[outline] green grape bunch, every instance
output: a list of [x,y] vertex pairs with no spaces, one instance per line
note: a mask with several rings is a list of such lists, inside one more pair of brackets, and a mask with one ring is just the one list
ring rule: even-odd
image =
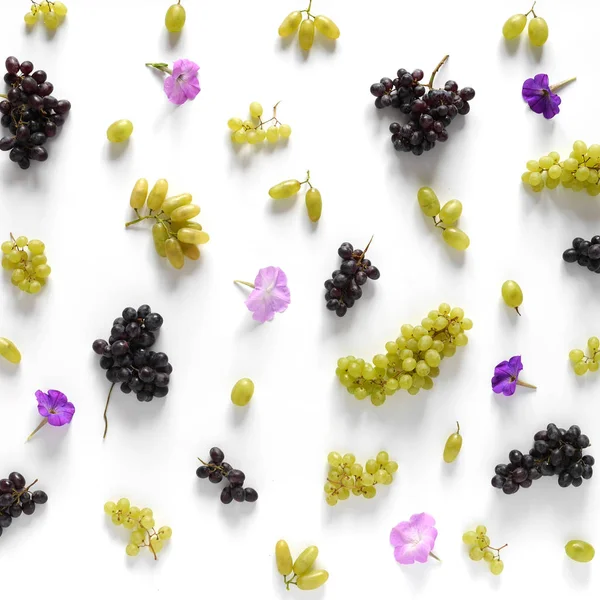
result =
[[328,459],[329,471],[324,488],[327,505],[334,506],[340,501],[348,499],[351,493],[355,496],[362,496],[368,499],[375,497],[377,484],[390,485],[393,481],[393,475],[398,469],[398,464],[394,461],[390,461],[387,451],[380,451],[375,458],[367,461],[364,468],[361,464],[356,462],[355,456],[351,454],[342,455],[336,452],[329,452]]
[[[315,30],[325,37],[331,40],[335,40],[339,38],[340,34],[339,28],[330,18],[323,15],[314,16],[311,12],[313,0],[310,0],[308,8],[304,10],[297,10],[287,15],[279,27],[278,33],[280,37],[288,37],[299,31],[298,37],[300,48],[307,53],[313,46],[315,35]],[[305,18],[302,17],[305,12]]]
[[427,216],[432,218],[435,227],[442,229],[442,238],[449,246],[457,250],[462,251],[466,250],[470,244],[470,240],[467,234],[456,226],[456,224],[462,214],[462,203],[457,199],[450,200],[441,206],[438,198],[433,189],[429,187],[423,187],[418,190],[417,199],[423,213]]
[[262,106],[258,101],[254,101],[249,105],[250,119],[244,120],[237,117],[233,117],[229,119],[227,125],[231,132],[231,141],[235,144],[239,144],[262,145],[265,141],[271,144],[275,144],[282,140],[287,140],[291,135],[292,129],[289,125],[281,123],[277,117],[277,108],[280,102],[274,105],[271,119],[262,120],[264,111]]
[[131,506],[129,499],[121,498],[117,503],[109,501],[104,504],[104,513],[111,517],[112,524],[118,526],[122,525],[126,529],[131,531],[130,540],[126,548],[126,554],[132,557],[137,556],[142,548],[147,548],[153,555],[155,560],[159,559],[157,555],[163,550],[165,542],[171,538],[172,532],[170,527],[164,526],[156,530],[153,512],[149,507],[141,509],[135,506]]
[[549,31],[547,23],[543,18],[538,16],[534,10],[537,0],[526,14],[516,14],[512,16],[504,23],[502,31],[504,37],[508,40],[513,40],[520,36],[527,24],[527,16],[532,15],[532,19],[529,21],[528,32],[529,39],[531,44],[536,47],[540,47],[544,45],[548,39]]
[[[137,181],[132,191],[130,199],[130,205],[134,210],[137,218],[125,224],[126,228],[148,219],[155,220],[152,230],[152,235],[156,252],[162,257],[166,257],[170,264],[176,269],[180,269],[184,266],[185,258],[196,261],[200,258],[200,251],[198,245],[206,244],[210,238],[201,225],[192,219],[200,213],[200,207],[191,203],[192,195],[187,193],[167,198],[168,188],[168,182],[164,179],[159,179],[149,193],[147,180],[142,178]],[[148,209],[148,213],[142,215],[141,211],[145,205]]]
[[11,273],[11,283],[22,291],[34,295],[38,294],[45,285],[52,270],[47,263],[47,258],[45,254],[45,244],[37,239],[28,240],[25,236],[14,237],[11,232],[10,240],[3,242],[1,246],[2,252],[2,268]]
[[463,534],[462,539],[465,544],[469,547],[469,556],[472,561],[485,561],[489,566],[490,572],[494,575],[499,575],[503,572],[504,564],[500,557],[501,550],[508,546],[505,544],[498,548],[490,547],[490,539],[487,535],[487,530],[486,526],[478,525],[475,531],[468,531]]
[[471,319],[465,318],[463,309],[442,303],[437,310],[433,310],[422,320],[420,325],[414,326],[408,324],[402,325],[400,336],[394,341],[388,341],[385,346],[387,354],[376,354],[371,364],[352,355],[338,359],[336,373],[340,382],[357,400],[363,400],[369,396],[373,405],[380,406],[385,402],[387,396],[393,395],[399,390],[405,390],[412,395],[418,394],[421,389],[430,390],[433,386],[433,379],[439,375],[439,365],[443,359],[454,356],[458,347],[467,346],[468,338],[465,332],[471,329],[473,325]]
[[562,161],[559,153],[553,151],[537,160],[529,160],[526,165],[527,171],[522,174],[521,178],[523,183],[535,192],[540,192],[545,188],[554,189],[561,185],[566,188],[579,192],[585,189],[590,196],[596,196],[600,194],[600,144],[593,144],[588,147],[585,142],[578,140],[573,143],[573,148],[568,158]]
[[584,351],[579,349],[574,349],[570,351],[569,358],[576,375],[580,376],[584,375],[588,372],[595,372],[599,370],[600,366],[600,341],[598,337],[593,336],[588,339],[588,355],[586,355]]

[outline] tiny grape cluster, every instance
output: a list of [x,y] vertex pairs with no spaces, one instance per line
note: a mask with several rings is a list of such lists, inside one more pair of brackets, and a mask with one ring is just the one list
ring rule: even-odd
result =
[[[269,119],[263,121],[263,106],[258,102],[255,101],[250,104],[249,109],[251,118],[245,121],[237,117],[233,117],[229,119],[227,124],[231,132],[231,141],[237,144],[242,144],[247,143],[251,145],[261,144],[266,141],[271,144],[275,144],[280,140],[287,140],[291,135],[292,130],[289,125],[281,123],[277,117],[277,109],[279,102],[273,107],[273,116]],[[263,127],[271,122],[271,125],[267,128]]]
[[149,349],[154,346],[163,323],[163,317],[157,313],[153,313],[149,305],[142,305],[137,309],[130,307],[124,309],[121,316],[114,320],[108,342],[102,339],[94,340],[92,347],[95,353],[101,356],[100,365],[106,372],[106,377],[112,384],[108,396],[104,413],[105,426],[104,437],[106,437],[108,422],[106,416],[111,394],[116,383],[120,383],[120,390],[126,394],[134,392],[139,402],[151,402],[154,397],[161,398],[168,394],[170,378],[173,368],[164,352],[155,352]]
[[457,250],[464,251],[470,246],[470,240],[466,233],[454,225],[456,224],[462,213],[462,203],[458,200],[450,200],[441,207],[438,197],[430,187],[423,187],[418,190],[417,198],[422,211],[427,217],[432,217],[435,227],[442,229],[442,236],[444,241],[451,247]]
[[384,77],[377,83],[372,84],[370,90],[375,99],[375,107],[380,109],[392,106],[410,118],[404,125],[394,121],[389,127],[392,142],[396,151],[410,152],[418,156],[433,149],[437,142],[444,142],[448,140],[447,128],[458,115],[467,115],[470,110],[470,102],[475,96],[475,90],[470,87],[460,89],[455,81],[450,80],[446,82],[443,89],[437,89],[433,87],[435,75],[448,58],[446,55],[436,68],[427,84],[421,83],[425,74],[420,68],[410,72],[402,68],[398,70],[396,79]]
[[181,0],[178,0],[177,4],[174,4],[169,7],[165,16],[165,26],[168,32],[175,33],[181,32],[185,24],[186,18],[186,13],[185,9],[181,4]]
[[561,162],[559,153],[553,151],[537,160],[531,160],[526,163],[527,171],[522,174],[521,178],[524,184],[528,185],[535,192],[541,192],[544,188],[555,189],[561,184],[566,188],[579,192],[585,189],[589,195],[596,196],[600,194],[600,144],[593,144],[588,147],[585,142],[578,140],[573,143],[573,149],[567,159]]
[[502,31],[504,37],[509,40],[516,39],[523,31],[527,23],[527,18],[530,14],[534,17],[529,21],[528,32],[530,43],[534,46],[539,47],[544,45],[548,38],[549,32],[547,22],[541,17],[537,16],[534,9],[536,3],[535,1],[532,7],[526,14],[516,14],[512,16],[504,23]]
[[590,455],[583,455],[583,450],[590,446],[590,441],[587,435],[582,434],[579,426],[573,425],[567,430],[558,428],[554,423],[550,423],[545,430],[539,431],[535,434],[533,448],[526,455],[515,449],[509,452],[509,464],[500,464],[495,467],[495,475],[491,481],[493,487],[500,489],[507,495],[514,494],[521,488],[529,488],[534,481],[544,476],[558,475],[558,486],[565,488],[571,485],[578,487],[582,485],[584,479],[591,479],[593,472],[594,458]]
[[3,242],[1,246],[2,254],[2,268],[11,273],[11,283],[22,291],[33,295],[38,294],[46,283],[52,269],[47,263],[47,258],[45,254],[45,244],[37,239],[30,240],[24,236],[15,237],[10,233],[10,240]]
[[331,278],[325,281],[324,285],[326,290],[325,299],[327,309],[335,312],[338,317],[343,317],[349,308],[353,307],[356,301],[362,297],[362,287],[367,283],[368,279],[377,280],[381,276],[377,267],[373,266],[370,260],[364,258],[371,242],[367,246],[364,251],[360,249],[354,249],[352,244],[344,241],[338,249],[338,254],[342,260],[339,268],[332,272]]
[[279,540],[276,545],[275,549],[276,563],[278,571],[283,577],[284,583],[288,592],[290,589],[289,585],[296,585],[299,590],[313,590],[318,588],[325,584],[329,577],[329,573],[324,570],[311,570],[318,556],[318,548],[315,546],[309,546],[293,561],[288,543],[284,540]]
[[368,395],[375,406],[383,405],[387,396],[393,395],[399,390],[405,390],[412,395],[418,394],[421,389],[430,390],[434,386],[433,379],[439,375],[439,366],[443,358],[453,357],[458,347],[467,346],[468,338],[465,332],[471,329],[473,325],[472,321],[464,316],[464,309],[443,303],[437,310],[431,310],[418,326],[402,325],[400,335],[396,340],[385,343],[386,353],[375,355],[371,364],[360,358],[349,356],[338,359],[336,372],[341,384],[358,400],[364,400]]
[[589,241],[579,237],[575,238],[572,242],[572,246],[563,252],[563,260],[568,263],[573,263],[577,262],[581,267],[587,267],[591,272],[600,273],[600,235],[596,235]]
[[324,488],[327,505],[334,506],[340,501],[348,499],[351,493],[355,496],[362,496],[368,499],[375,497],[377,484],[390,485],[393,481],[393,474],[399,469],[396,461],[390,461],[387,451],[380,451],[375,458],[367,461],[364,468],[361,464],[357,463],[354,454],[342,455],[336,452],[329,453],[328,458],[329,471]]
[[281,200],[291,198],[299,192],[302,185],[308,184],[309,189],[306,193],[305,202],[307,213],[311,222],[316,222],[320,219],[322,212],[322,196],[318,189],[314,188],[310,182],[310,171],[307,170],[306,179],[301,182],[295,179],[286,180],[277,184],[269,189],[269,196],[275,200]]
[[[167,198],[168,182],[164,179],[158,180],[148,194],[148,181],[142,178],[137,181],[131,193],[130,204],[138,218],[124,225],[128,227],[148,219],[155,220],[152,230],[152,235],[156,252],[162,257],[166,257],[171,265],[178,270],[184,266],[185,257],[194,261],[200,259],[200,251],[198,245],[207,243],[210,238],[199,223],[192,220],[200,213],[200,207],[191,203],[192,195],[187,193]],[[149,209],[147,214],[140,214],[145,205]]]
[[[295,33],[299,30],[299,44],[301,49],[308,52],[313,46],[315,34],[315,30],[330,40],[334,40],[338,39],[340,35],[340,31],[338,27],[330,18],[323,15],[316,16],[311,13],[312,3],[313,0],[310,0],[308,8],[301,11],[294,11],[287,15],[279,27],[278,33],[280,37],[288,37]],[[303,20],[303,13],[307,14]]]
[[214,447],[209,450],[210,462],[205,462],[198,458],[202,465],[196,469],[196,476],[201,479],[207,479],[212,483],[216,484],[221,482],[225,478],[227,481],[228,485],[222,489],[220,499],[223,504],[229,504],[234,500],[241,503],[245,501],[252,503],[256,502],[258,498],[258,493],[253,488],[247,487],[243,487],[246,477],[244,473],[240,470],[232,468],[229,463],[224,462],[225,455],[220,448]]
[[153,512],[150,508],[139,508],[131,505],[130,500],[122,497],[117,503],[109,501],[104,504],[104,513],[111,517],[112,524],[118,526],[122,525],[126,529],[131,531],[130,540],[125,550],[127,555],[132,557],[137,556],[142,548],[147,547],[157,561],[158,555],[163,549],[164,543],[172,537],[172,529],[168,526],[164,526],[156,530]]
[[19,472],[12,472],[6,479],[0,479],[0,538],[4,530],[12,524],[13,519],[19,518],[22,514],[31,515],[35,512],[37,504],[45,504],[49,498],[44,491],[38,490],[32,492],[28,491],[37,483],[37,479],[26,487],[26,480]]
[[6,338],[0,337],[0,356],[1,356],[10,362],[14,364],[19,364],[21,361],[21,354],[20,352],[14,343]]
[[600,340],[594,336],[588,339],[588,344],[589,356],[585,354],[583,350],[577,349],[570,350],[569,358],[576,375],[581,376],[588,372],[596,372],[600,367]]
[[32,160],[42,162],[47,160],[48,152],[44,146],[48,139],[56,136],[59,127],[63,125],[72,105],[68,100],[57,100],[52,94],[54,87],[47,79],[47,73],[42,70],[34,71],[34,65],[29,61],[20,62],[12,55],[5,60],[6,73],[3,80],[11,87],[6,95],[0,94],[4,99],[0,101],[0,125],[8,128],[11,135],[0,138],[0,150],[9,152],[10,160],[19,164],[22,169],[28,169]]
[[491,573],[495,575],[501,574],[504,568],[504,564],[500,557],[500,551],[508,545],[506,544],[498,548],[490,547],[490,539],[487,535],[487,530],[486,526],[478,525],[475,531],[468,531],[463,534],[462,539],[465,544],[469,547],[469,556],[471,560],[476,561],[484,560],[489,566]]
[[68,11],[67,6],[62,2],[54,2],[50,0],[43,0],[39,3],[32,0],[30,11],[25,14],[24,19],[26,26],[33,27],[41,17],[45,26],[48,30],[52,31],[56,30],[63,21]]

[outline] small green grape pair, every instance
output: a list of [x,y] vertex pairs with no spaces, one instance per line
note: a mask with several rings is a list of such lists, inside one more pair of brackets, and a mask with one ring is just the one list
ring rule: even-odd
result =
[[586,356],[583,350],[577,349],[570,350],[569,356],[574,372],[580,377],[588,372],[595,372],[599,370],[600,366],[600,341],[598,337],[593,336],[588,339],[589,356]]
[[536,47],[540,47],[544,45],[548,39],[549,31],[547,23],[542,17],[537,16],[534,10],[536,1],[532,7],[526,14],[517,14],[512,16],[504,23],[502,31],[504,37],[508,40],[516,39],[523,31],[527,23],[527,18],[531,13],[534,17],[529,21],[528,32],[530,43]]
[[307,179],[301,182],[294,179],[282,181],[269,189],[269,195],[272,199],[277,200],[287,199],[297,194],[303,184],[308,184],[310,188],[307,192],[305,198],[305,202],[309,218],[312,222],[316,222],[320,219],[322,212],[322,199],[321,194],[318,189],[314,188],[310,183],[310,171],[307,171]]
[[454,226],[462,214],[462,203],[458,200],[451,200],[447,202],[441,207],[438,197],[430,187],[423,187],[418,190],[417,198],[422,211],[426,216],[433,218],[435,227],[439,227],[443,230],[442,237],[447,244],[456,250],[463,251],[469,247],[470,241],[466,233]]

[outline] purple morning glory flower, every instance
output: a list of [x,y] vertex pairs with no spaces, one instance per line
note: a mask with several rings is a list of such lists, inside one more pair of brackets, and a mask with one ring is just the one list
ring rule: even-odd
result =
[[432,553],[438,533],[435,527],[435,519],[426,513],[411,515],[409,521],[400,523],[392,529],[390,536],[390,542],[394,547],[394,556],[397,562],[401,564],[414,564],[415,562],[426,563],[430,556],[439,561],[439,558]]
[[521,360],[521,356],[513,356],[507,361],[503,361],[495,367],[494,375],[491,381],[493,391],[498,394],[502,394],[506,396],[511,396],[515,393],[517,385],[534,389],[537,387],[519,380],[519,374],[523,369],[523,365]]
[[38,412],[44,418],[40,424],[31,434],[28,438],[29,441],[41,428],[47,424],[54,426],[62,426],[70,423],[75,412],[75,408],[73,404],[69,402],[67,398],[62,392],[55,390],[48,390],[48,394],[39,390],[35,393],[38,403]]
[[284,312],[290,304],[290,292],[287,286],[287,276],[280,268],[271,266],[261,269],[255,279],[254,284],[247,282],[236,280],[235,283],[239,283],[254,288],[245,303],[247,307],[253,314],[253,319],[262,323],[272,320],[277,312]]
[[549,82],[549,78],[547,74],[538,74],[533,78],[528,79],[523,83],[522,94],[523,98],[528,104],[533,111],[539,114],[543,114],[546,119],[550,119],[560,112],[559,106],[561,103],[561,99],[555,92],[561,87],[575,79],[573,78],[554,85],[550,86]]
[[182,105],[189,100],[193,100],[197,96],[201,90],[197,74],[199,70],[199,66],[195,63],[187,59],[179,59],[174,62],[172,70],[167,63],[146,63],[146,65],[157,69],[169,75],[164,82],[164,90],[170,102],[178,105]]

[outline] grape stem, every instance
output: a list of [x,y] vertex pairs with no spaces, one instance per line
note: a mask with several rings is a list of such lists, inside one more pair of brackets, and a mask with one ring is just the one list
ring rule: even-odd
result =
[[297,574],[293,574],[290,578],[291,579],[287,580],[285,575],[283,576],[284,580],[284,584],[286,585],[286,589],[289,591],[290,590],[289,585],[297,585],[297,583],[295,580],[298,576]]
[[534,8],[537,2],[537,0],[535,0],[531,8],[525,15],[526,16],[528,16],[530,13],[534,15],[532,16],[535,18],[537,18],[537,16],[535,12],[534,13]]
[[[255,285],[253,283],[240,280],[234,280],[234,284],[235,283],[247,286],[251,288],[255,289]],[[205,462],[204,464],[206,464]]]
[[434,216],[433,219],[435,227],[437,227],[443,230],[444,230],[447,228],[440,224],[443,222],[437,217]]
[[26,441],[26,442],[30,440],[34,435],[48,423],[48,419],[44,418],[40,423],[28,437]]
[[225,475],[227,475],[227,473],[225,469],[219,465],[206,463],[201,459],[198,456],[198,460],[205,466],[212,468],[214,468],[220,471]]
[[116,383],[113,383],[110,388],[106,403],[104,412],[103,416],[105,424],[104,434],[103,435],[103,439],[105,439],[107,434],[108,426],[107,412],[112,392]]
[[33,482],[23,489],[18,492],[13,492],[13,496],[17,499],[19,499],[24,493],[29,491],[29,489],[35,485],[38,481],[37,477]]
[[278,106],[281,102],[280,99],[273,107],[273,117],[266,121],[262,121],[261,117],[259,117],[259,124],[254,127],[247,127],[243,126],[242,128],[245,130],[253,130],[262,129],[263,125],[275,121],[275,125],[282,125],[282,123],[277,119],[276,112]]
[[311,189],[313,188],[312,184],[310,182],[310,172],[311,171],[307,170],[306,175],[307,179],[299,183],[301,184],[299,185],[308,184]]
[[551,91],[554,92],[558,90],[568,84],[576,80],[577,79],[576,77],[572,77],[572,78],[562,81],[556,84],[551,85],[550,88]]
[[433,87],[434,80],[438,72],[445,63],[449,58],[449,55],[445,55],[443,59],[441,60],[432,73],[429,82],[426,87],[429,87],[431,90]]

